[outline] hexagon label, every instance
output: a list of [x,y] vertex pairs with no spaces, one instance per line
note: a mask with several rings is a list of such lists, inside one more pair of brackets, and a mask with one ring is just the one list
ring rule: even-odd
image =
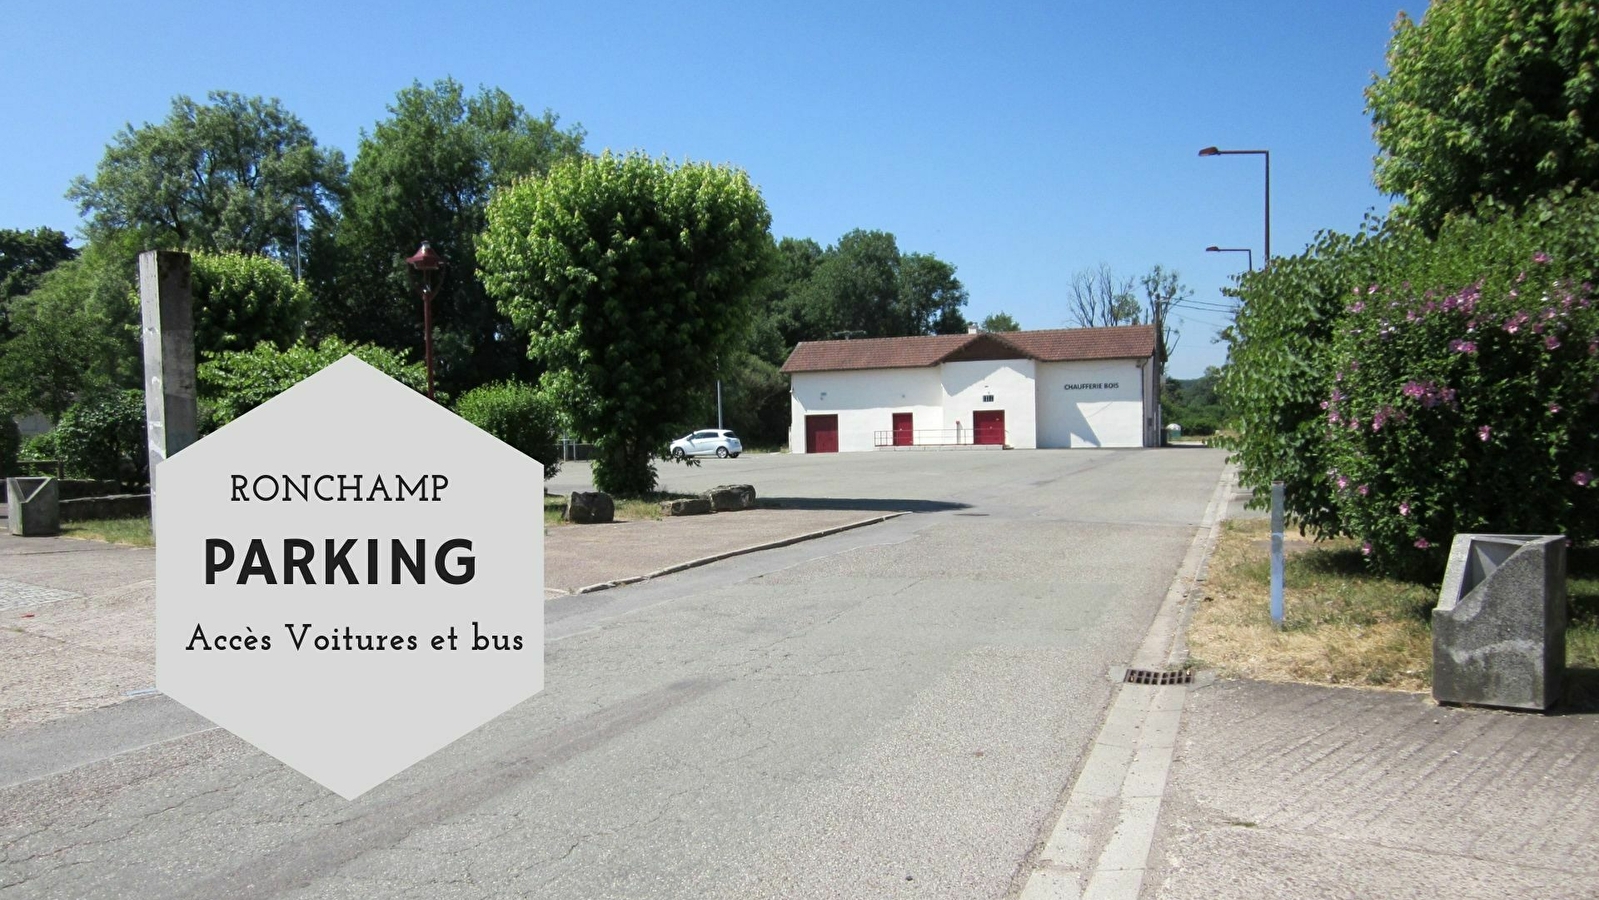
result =
[[162,692],[347,799],[351,800],[533,695],[543,687],[543,465],[349,355],[160,464],[156,498],[157,686]]

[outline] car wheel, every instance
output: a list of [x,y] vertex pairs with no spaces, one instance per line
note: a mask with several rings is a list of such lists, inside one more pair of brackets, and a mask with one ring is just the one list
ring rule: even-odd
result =
[[730,453],[726,447],[718,447],[716,451],[717,458],[727,459]]
[[673,459],[680,461],[684,459],[686,455],[684,450],[681,448],[673,448],[671,452]]

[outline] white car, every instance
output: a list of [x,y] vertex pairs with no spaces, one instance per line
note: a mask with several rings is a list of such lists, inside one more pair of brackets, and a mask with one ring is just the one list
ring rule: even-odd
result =
[[742,443],[735,433],[729,430],[708,429],[694,432],[673,442],[670,446],[670,455],[676,459],[698,456],[714,455],[720,458],[738,457],[742,451]]

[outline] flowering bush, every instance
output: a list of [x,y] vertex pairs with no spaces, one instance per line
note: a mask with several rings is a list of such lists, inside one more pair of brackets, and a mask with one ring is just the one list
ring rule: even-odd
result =
[[1455,290],[1418,290],[1410,285],[1371,285],[1353,290],[1332,342],[1330,384],[1320,405],[1320,426],[1326,439],[1326,484],[1343,531],[1363,540],[1363,551],[1382,570],[1430,577],[1441,571],[1452,536],[1459,532],[1564,533],[1577,540],[1599,537],[1599,376],[1599,305],[1592,286],[1557,277],[1550,254],[1538,251],[1518,267]]

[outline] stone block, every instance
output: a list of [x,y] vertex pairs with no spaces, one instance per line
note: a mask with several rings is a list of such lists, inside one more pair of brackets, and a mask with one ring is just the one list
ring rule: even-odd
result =
[[59,534],[60,528],[60,512],[59,485],[53,477],[15,477],[6,479],[9,531],[15,536],[46,536]]
[[148,517],[151,511],[150,494],[115,494],[113,495],[64,499],[60,501],[60,520],[65,523],[92,520]]
[[1438,605],[1432,613],[1434,673],[1433,697],[1440,702],[1539,710],[1551,708],[1558,700],[1565,665],[1566,593],[1566,540],[1564,536],[1461,534],[1454,538]]
[[710,501],[715,511],[736,511],[754,508],[756,500],[756,492],[752,485],[721,485],[703,492],[701,496]]
[[568,521],[578,524],[608,523],[614,521],[614,503],[611,497],[603,492],[573,492],[569,494],[564,518]]
[[667,516],[683,516],[709,514],[715,511],[712,502],[708,497],[702,496],[692,498],[663,501],[661,507],[663,514]]

